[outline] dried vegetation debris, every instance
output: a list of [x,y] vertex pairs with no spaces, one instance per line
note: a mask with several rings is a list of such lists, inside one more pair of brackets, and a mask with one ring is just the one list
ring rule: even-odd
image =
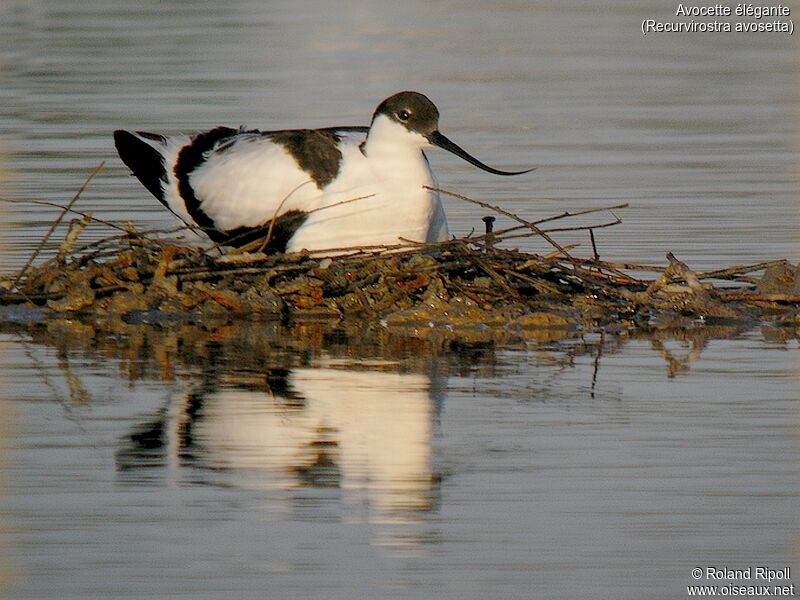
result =
[[[379,322],[388,327],[478,328],[495,327],[518,330],[542,328],[643,326],[674,314],[698,320],[747,321],[763,319],[795,327],[800,326],[800,268],[782,260],[698,273],[669,253],[665,267],[599,260],[593,230],[621,223],[613,212],[626,204],[566,213],[532,222],[500,208],[445,191],[438,191],[479,205],[518,223],[512,227],[492,232],[493,217],[485,218],[487,233],[435,244],[339,249],[336,257],[322,258],[304,253],[267,255],[258,251],[259,240],[246,252],[194,246],[169,236],[171,232],[137,232],[133,227],[100,221],[72,207],[80,190],[58,217],[59,223],[69,211],[81,217],[71,222],[59,252],[37,267],[32,264],[55,227],[50,230],[32,257],[18,272],[0,278],[0,304],[27,303],[45,307],[50,314],[82,314],[143,322],[168,318],[194,320],[226,318],[331,319]],[[589,233],[593,258],[579,258],[570,253],[573,246],[562,246],[550,236],[553,231]],[[500,244],[524,236],[539,236],[553,247],[552,253],[541,255],[500,248]],[[553,227],[553,222],[600,211],[612,213],[613,221],[574,227]],[[77,247],[80,232],[92,221],[117,230],[115,235]]]
[[[260,253],[211,256],[204,248],[132,235],[112,242],[118,246],[112,255],[85,253],[31,267],[19,281],[9,278],[0,294],[0,303],[32,302],[60,315],[86,313],[132,320],[153,318],[153,314],[172,315],[189,320],[238,316],[270,318],[355,319],[381,322],[388,326],[485,327],[539,328],[544,327],[644,325],[657,313],[673,313],[702,319],[749,320],[768,318],[798,325],[800,269],[784,261],[740,267],[723,272],[697,273],[670,254],[668,264],[655,279],[636,279],[616,265],[595,260],[536,255],[486,246],[477,241],[465,239],[392,252],[376,251],[332,258],[317,258],[304,254],[270,256]],[[710,278],[738,280],[759,269],[765,272],[754,287],[734,289],[704,282]]]

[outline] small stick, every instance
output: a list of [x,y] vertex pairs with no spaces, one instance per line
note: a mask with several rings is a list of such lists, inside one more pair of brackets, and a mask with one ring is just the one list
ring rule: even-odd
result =
[[715,290],[714,294],[722,300],[727,301],[764,302],[795,304],[800,303],[800,294],[763,293],[742,292],[727,290]]
[[[568,211],[556,216],[541,219],[531,222],[535,225],[539,225],[550,221],[597,212],[607,211],[611,212],[615,209],[625,208],[629,207],[629,203],[624,203],[615,205],[595,208],[572,212]],[[525,225],[516,225],[516,226],[505,228],[494,232],[496,236],[500,236],[512,232],[527,228]],[[550,229],[545,232],[560,231],[562,229]],[[481,240],[484,236],[479,236],[473,239]],[[619,218],[616,219],[621,222]]]
[[56,257],[56,261],[59,263],[63,263],[75,243],[82,232],[91,220],[91,213],[87,213],[82,219],[74,219],[70,222],[66,236]]
[[457,247],[463,254],[463,256],[472,262],[476,266],[486,273],[490,278],[508,293],[519,300],[519,293],[510,286],[506,280],[497,271],[468,249],[467,245],[462,243]]
[[[557,260],[560,254],[558,251],[554,251],[547,254],[540,258],[547,260]],[[566,250],[571,250],[581,245],[574,242],[574,244],[570,244],[566,246]]]
[[630,207],[628,203],[621,203],[613,206],[601,207],[572,212],[566,211],[556,216],[545,218],[532,222],[537,225],[554,220],[598,212],[607,211],[611,212],[616,209],[621,209]]
[[117,224],[111,221],[106,221],[93,216],[89,213],[74,209],[57,202],[49,202],[46,200],[10,200],[7,198],[0,198],[0,202],[4,202],[7,204],[32,204],[36,206],[51,206],[84,218],[90,218],[91,221],[121,231],[125,231],[125,227]]
[[506,273],[510,276],[515,277],[531,285],[541,294],[549,294],[555,296],[563,296],[562,292],[554,285],[548,282],[528,276],[513,269],[503,266],[495,266]]
[[[255,228],[266,229],[263,236],[234,249],[227,251],[226,254],[241,254],[253,251],[260,253],[264,252],[269,243],[273,234],[276,221],[279,217],[278,213],[290,197],[300,188],[312,182],[310,179],[297,186],[287,194],[273,213],[273,217],[269,222],[269,226],[265,224]],[[365,199],[373,197],[374,193],[367,195],[341,201],[334,204],[317,208],[307,212],[307,215],[323,210]],[[250,234],[253,232],[247,232],[238,236],[216,243],[207,249],[206,253],[217,248],[221,250],[222,246],[229,246],[238,239]]]
[[104,166],[105,162],[103,161],[90,173],[78,190],[64,208],[61,213],[53,223],[31,256],[19,272],[16,277],[13,283],[13,287],[16,287],[30,266],[39,254],[56,228],[70,209],[77,200],[93,178],[101,171]]
[[279,212],[288,199],[298,190],[302,187],[312,182],[311,180],[307,180],[294,187],[283,199],[276,208],[275,210],[265,237],[262,243],[258,248],[257,252],[263,253],[271,239]]
[[557,242],[534,224],[514,214],[499,207],[458,194],[441,189],[427,186],[422,186],[426,189],[445,194],[452,197],[478,205],[508,217],[518,222],[527,227],[542,237],[560,252],[569,260],[574,262],[574,258]]
[[0,198],[0,202],[4,202],[10,204],[28,204],[53,207],[79,216],[85,218],[90,218],[91,221],[122,231],[126,231],[125,227],[93,216],[89,213],[77,210],[73,208],[53,202],[38,200],[13,200]]
[[[546,229],[541,230],[545,233],[573,231],[579,231],[610,227],[623,223],[618,217],[616,220],[604,223],[581,226]],[[504,241],[512,239],[517,239],[531,237],[536,234],[534,232],[511,235],[502,235],[499,231],[495,239],[498,241]],[[470,238],[474,241],[479,241],[485,238],[485,236]],[[512,228],[516,230],[522,229],[522,227],[518,228]],[[510,230],[502,230],[506,232]]]
[[116,242],[124,242],[129,240],[132,236],[141,237],[144,241],[148,241],[155,244],[159,241],[181,241],[181,238],[150,238],[149,235],[160,234],[170,234],[185,230],[186,226],[181,226],[176,228],[160,230],[156,229],[150,230],[139,231],[134,234],[129,228],[125,228],[119,227],[120,230],[125,231],[125,233],[107,237],[91,242],[79,247],[75,252],[83,252],[90,249],[106,245],[110,245],[115,248],[114,252],[118,251],[120,247],[125,245]]
[[590,239],[592,244],[593,254],[594,260],[598,261],[599,259],[599,255],[597,249],[595,237],[593,228],[589,228]]
[[745,274],[754,271],[770,268],[768,267],[787,263],[785,259],[780,259],[749,265],[738,265],[719,270],[703,272],[697,272],[698,278],[704,279],[708,278],[723,279],[737,275]]
[[601,228],[605,228],[617,225],[622,223],[621,219],[615,217],[615,220],[603,223],[583,226],[565,227],[557,228],[545,229],[541,230],[548,233],[556,232],[575,231],[589,230]]
[[611,269],[619,270],[623,269],[628,270],[651,272],[661,272],[665,271],[667,267],[656,265],[647,265],[634,263],[599,261],[598,266]]

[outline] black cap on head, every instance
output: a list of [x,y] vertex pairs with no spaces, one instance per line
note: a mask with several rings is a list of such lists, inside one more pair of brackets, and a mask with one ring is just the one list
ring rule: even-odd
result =
[[419,134],[426,138],[430,143],[448,151],[483,170],[498,175],[516,175],[529,172],[534,169],[513,172],[503,171],[490,167],[472,156],[438,131],[439,111],[430,99],[420,93],[412,91],[404,91],[393,95],[381,102],[374,112],[373,121],[378,115],[383,115],[402,125],[408,130]]
[[383,101],[374,112],[373,119],[379,115],[384,115],[405,127],[410,131],[418,133],[426,137],[438,129],[439,111],[430,99],[422,94],[412,91],[405,91],[393,95]]

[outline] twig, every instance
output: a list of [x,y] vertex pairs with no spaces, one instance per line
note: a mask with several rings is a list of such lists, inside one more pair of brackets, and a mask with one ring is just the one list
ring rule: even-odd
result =
[[104,225],[108,227],[122,231],[126,231],[126,227],[118,224],[95,217],[90,213],[77,210],[71,207],[53,202],[38,200],[13,200],[4,198],[0,198],[0,202],[11,204],[48,206],[77,215],[84,218],[88,218],[93,222]]
[[[535,288],[540,294],[558,296],[563,296],[563,293],[554,285],[537,278],[530,277],[511,268],[503,267],[499,268],[508,275],[524,281]],[[495,265],[496,269],[499,266]]]
[[750,265],[739,265],[713,271],[701,272],[697,272],[697,277],[701,279],[706,279],[710,278],[717,279],[726,279],[737,275],[741,275],[764,269],[778,265],[785,264],[787,260],[774,260],[772,261],[763,262]]
[[[629,206],[628,202],[616,205],[600,207],[572,212],[566,211],[556,216],[541,219],[531,222],[535,225],[539,225],[551,221],[603,211],[611,212],[615,209],[628,208]],[[493,232],[495,236],[503,236],[505,234],[529,228],[524,225],[518,225],[498,230]],[[615,222],[605,225],[605,227],[612,225],[622,221],[615,216],[616,220]],[[560,229],[545,229],[544,232],[563,231]],[[486,235],[481,235],[471,239],[478,240],[483,239]],[[584,229],[593,226],[583,226]]]
[[775,303],[800,304],[800,294],[764,293],[744,292],[728,290],[715,290],[714,294],[722,300],[729,301],[739,301],[752,302],[757,301]]
[[275,210],[265,237],[262,244],[260,246],[257,251],[260,252],[264,252],[270,241],[280,210],[289,198],[298,190],[302,187],[313,182],[310,179],[303,182],[294,187],[282,200],[278,205]]
[[558,215],[537,220],[532,222],[537,225],[555,220],[588,214],[598,212],[606,211],[610,212],[616,209],[629,208],[629,203],[623,203],[610,206],[600,207],[576,211],[565,211]]
[[87,213],[82,219],[73,219],[69,224],[67,233],[56,257],[56,262],[63,263],[76,241],[91,219],[91,213]]
[[63,219],[66,214],[77,200],[93,178],[101,171],[105,163],[103,160],[88,176],[78,190],[73,196],[60,214],[53,223],[28,260],[17,275],[13,283],[13,287],[17,287],[21,279],[43,248],[54,231]]
[[452,197],[478,205],[508,217],[520,223],[538,234],[565,256],[569,260],[574,262],[573,257],[569,254],[567,250],[546,233],[539,228],[533,223],[525,220],[515,214],[493,205],[481,201],[475,200],[459,194],[438,188],[423,186],[426,189],[445,194]]
[[483,271],[504,290],[514,298],[519,299],[519,293],[509,285],[505,278],[500,275],[497,271],[476,255],[463,243],[457,246],[466,258]]
[[[547,233],[573,231],[580,231],[605,228],[617,225],[622,223],[621,219],[617,218],[613,221],[604,223],[589,225],[557,228],[547,229],[543,229],[542,232]],[[497,241],[505,241],[513,239],[527,238],[538,234],[533,232],[520,234],[508,235],[497,234],[494,239]],[[487,236],[479,236],[481,237],[469,238],[474,241],[480,241]],[[515,230],[523,229],[523,227],[513,228]],[[566,245],[565,249],[569,249]]]
[[161,235],[175,233],[186,229],[183,225],[177,228],[162,230],[146,230],[133,233],[128,229],[123,229],[126,233],[118,235],[110,236],[91,242],[77,248],[72,254],[76,254],[84,252],[92,248],[101,248],[104,246],[110,246],[114,251],[118,253],[120,248],[123,245],[115,242],[130,242],[132,237],[137,239],[137,241],[144,241],[156,245],[160,242],[166,241],[173,242],[180,242],[181,238],[166,238],[162,237],[158,238],[149,237],[156,233]]
[[[259,229],[264,231],[264,235],[238,247],[228,250],[225,254],[241,254],[251,252],[264,252],[271,240],[277,220],[280,218],[279,212],[286,202],[298,189],[313,182],[309,180],[298,185],[287,194],[279,204],[275,210],[271,219],[263,224],[236,236],[228,238],[214,244],[206,249],[205,253],[215,250],[221,250],[223,246],[232,246],[234,242],[250,236]],[[314,213],[350,203],[374,197],[375,193],[348,199],[329,205],[323,206],[307,211],[306,217]]]

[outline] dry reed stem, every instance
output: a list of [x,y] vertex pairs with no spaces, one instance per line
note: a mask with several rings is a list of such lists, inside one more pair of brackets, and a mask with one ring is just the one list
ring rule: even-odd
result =
[[53,223],[27,261],[19,271],[13,283],[12,287],[16,288],[25,273],[44,247],[50,237],[72,206],[78,199],[93,178],[101,171],[105,164],[104,160],[88,175],[78,190],[73,196]]

